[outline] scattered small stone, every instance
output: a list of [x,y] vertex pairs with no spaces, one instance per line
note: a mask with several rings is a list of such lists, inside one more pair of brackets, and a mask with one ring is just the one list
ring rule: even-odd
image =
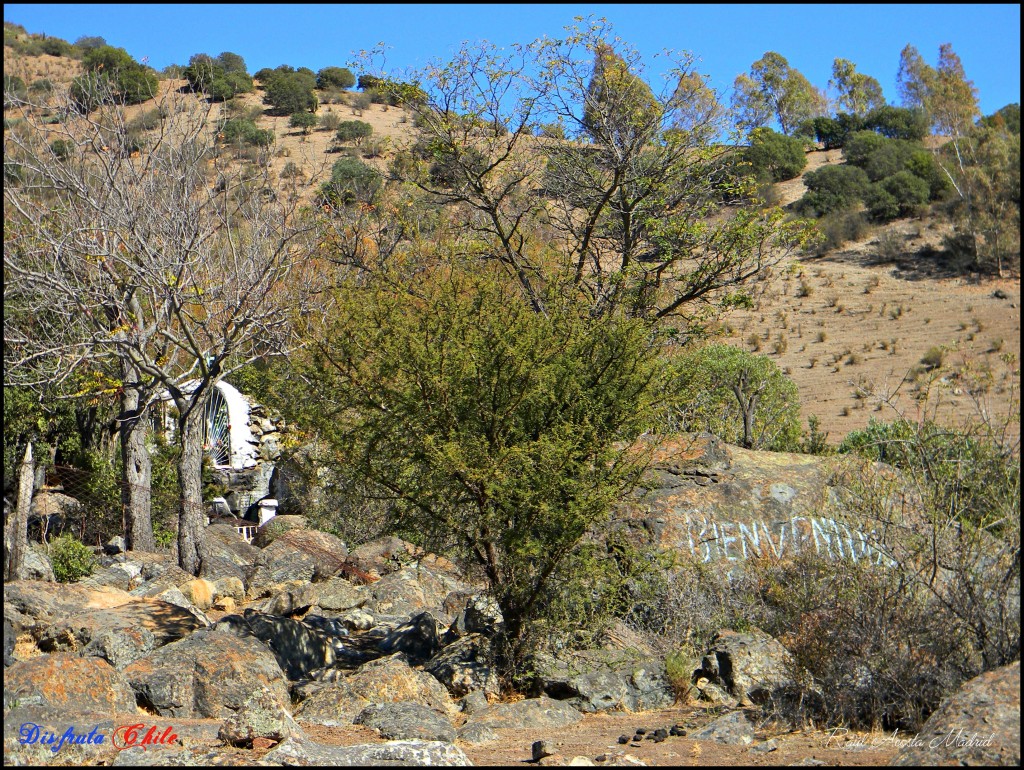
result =
[[642,727],[636,729],[635,732],[636,735],[644,735],[647,733],[647,729]]
[[997,289],[992,293],[993,298],[1000,299],[1007,299],[1008,295],[1001,289]]
[[668,736],[668,731],[663,728],[658,728],[653,734],[653,739],[655,743],[659,743],[665,741]]
[[605,753],[599,755],[595,757],[594,761],[600,763],[607,762],[612,758],[610,754]]
[[551,741],[547,740],[538,740],[533,743],[531,749],[532,757],[535,762],[546,757],[557,753]]
[[628,735],[620,735],[617,742],[620,744],[625,744],[629,743],[630,739]]
[[778,744],[773,738],[751,747],[751,751],[766,753],[774,751],[778,749]]
[[670,727],[669,734],[673,736],[685,737],[687,735],[687,731],[683,725],[677,724]]

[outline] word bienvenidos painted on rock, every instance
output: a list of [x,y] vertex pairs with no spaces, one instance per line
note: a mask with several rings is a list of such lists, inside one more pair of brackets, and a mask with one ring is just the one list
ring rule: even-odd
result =
[[732,522],[686,518],[687,544],[692,554],[706,562],[716,559],[743,560],[750,558],[779,558],[805,553],[810,549],[821,556],[892,566],[893,560],[870,541],[868,535],[828,518],[796,516],[790,519],[768,522],[756,519],[749,522]]

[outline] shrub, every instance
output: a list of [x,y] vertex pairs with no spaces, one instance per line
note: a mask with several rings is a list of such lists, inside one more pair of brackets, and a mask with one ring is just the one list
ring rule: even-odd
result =
[[289,127],[301,129],[303,134],[308,134],[311,129],[319,123],[317,116],[309,112],[300,112],[291,115],[289,119]]
[[814,118],[811,123],[815,139],[823,144],[823,148],[827,150],[840,148],[844,146],[848,136],[852,133],[864,129],[863,121],[857,116],[844,113],[840,113],[834,118],[823,117]]
[[319,116],[319,128],[328,131],[337,131],[341,123],[340,115],[332,111],[324,111]]
[[270,105],[273,113],[280,115],[288,115],[304,111],[311,111],[315,112],[318,106],[318,101],[314,91],[316,83],[314,76],[299,71],[291,72],[284,71],[279,67],[264,85],[264,103]]
[[730,443],[774,451],[798,451],[801,431],[797,388],[768,356],[758,355],[724,344],[711,344],[703,347],[686,349],[671,362],[663,423],[670,429],[696,432],[709,431]]
[[887,105],[875,109],[868,113],[864,120],[864,127],[871,129],[888,138],[915,141],[920,141],[928,135],[929,129],[929,123],[927,114],[923,109],[915,108],[903,108]]
[[851,241],[859,240],[867,234],[869,225],[865,212],[849,210],[839,210],[828,214],[820,219],[817,223],[817,227],[824,237],[817,246],[818,253],[824,253],[838,248]]
[[354,114],[361,115],[363,111],[369,108],[373,102],[370,93],[361,93],[359,94],[354,94],[350,100],[350,105]]
[[878,220],[887,221],[900,216],[908,216],[914,213],[929,200],[929,188],[927,182],[908,171],[904,170],[885,178],[871,186],[866,197],[866,204],[872,217]]
[[66,533],[52,540],[49,547],[49,553],[56,581],[64,583],[73,582],[92,573],[96,565],[96,560],[92,551],[86,546],[71,535]]
[[75,146],[73,142],[63,139],[57,139],[50,144],[50,149],[59,160],[67,160],[72,154]]
[[358,201],[369,201],[382,185],[382,175],[373,168],[355,158],[343,158],[334,163],[330,180],[321,187],[321,195],[329,205],[343,205]]
[[253,121],[246,118],[232,118],[225,122],[220,131],[220,136],[224,142],[233,144],[266,147],[274,142],[274,133],[271,129],[262,130],[257,128]]
[[338,124],[336,136],[339,142],[358,141],[372,135],[373,129],[370,124],[362,121],[343,121]]
[[316,80],[317,88],[322,90],[332,88],[336,88],[342,90],[346,90],[352,87],[356,83],[356,79],[353,73],[347,68],[337,67],[332,66],[323,68],[317,73]]
[[774,183],[794,178],[800,174],[807,162],[804,150],[804,143],[801,139],[780,134],[766,128],[759,128],[752,131],[750,145],[743,154],[744,159],[750,163],[755,176],[768,179]]
[[821,216],[837,211],[854,208],[862,201],[870,186],[870,181],[863,169],[847,165],[827,166],[805,175],[804,181],[809,191],[801,198],[800,206],[801,210],[810,210]]
[[848,136],[843,148],[843,157],[846,163],[862,168],[866,165],[870,157],[891,141],[873,131],[867,130],[862,130],[853,133]]
[[52,92],[54,88],[52,81],[46,78],[42,78],[33,82],[33,83],[29,85],[29,91],[34,92],[45,93],[47,94]]
[[932,346],[919,361],[928,369],[935,369],[941,367],[944,359],[944,350],[939,346]]

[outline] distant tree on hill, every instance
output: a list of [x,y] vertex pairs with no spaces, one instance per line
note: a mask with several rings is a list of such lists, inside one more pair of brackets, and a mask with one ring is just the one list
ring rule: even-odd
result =
[[339,142],[358,141],[372,135],[373,129],[371,125],[363,121],[342,121],[338,126],[336,135]]
[[288,65],[282,65],[264,80],[264,103],[270,105],[273,114],[288,115],[303,111],[316,112],[319,102],[314,92],[316,85],[315,76],[310,72],[290,71],[282,69]]
[[75,40],[74,44],[77,48],[85,50],[106,46],[107,44],[106,40],[100,36],[82,36]]
[[1020,134],[1020,107],[1019,103],[1013,103],[1005,106],[991,115],[983,117],[979,120],[979,124],[983,127],[996,129],[1005,131],[1010,134]]
[[914,46],[908,44],[901,53],[899,70],[897,76],[897,87],[905,106],[922,108],[928,115],[933,128],[938,134],[955,137],[966,136],[979,113],[977,90],[972,81],[967,79],[961,61],[949,43],[940,45],[938,65],[934,68],[928,65]]
[[752,65],[750,73],[738,76],[734,83],[733,108],[737,115],[737,125],[744,130],[767,126],[773,120],[777,121],[783,134],[790,135],[803,122],[826,112],[826,100],[823,94],[807,80],[805,76],[789,65],[788,60],[776,52],[770,51]]
[[845,59],[837,58],[833,61],[832,78],[828,84],[838,91],[837,104],[840,109],[850,114],[860,116],[885,105],[882,88],[877,79],[861,73],[856,72],[856,64]]
[[323,68],[317,73],[317,88],[321,89],[336,88],[343,90],[347,90],[356,84],[356,79],[353,73],[349,69],[345,68],[332,66]]
[[204,92],[212,101],[226,101],[241,93],[247,93],[253,91],[253,80],[246,72],[244,59],[239,55],[229,52],[224,52],[215,58],[203,53],[198,53],[190,57],[189,66],[183,71],[183,75],[195,90]]
[[83,63],[86,73],[72,82],[72,94],[76,96],[75,101],[84,110],[92,103],[88,93],[95,91],[96,80],[101,80],[114,90],[118,98],[129,104],[136,104],[152,98],[156,95],[158,87],[158,79],[151,69],[138,63],[123,49],[104,45],[88,48],[83,56]]
[[807,162],[804,150],[804,141],[798,138],[781,135],[767,128],[759,128],[751,132],[751,143],[744,153],[744,158],[751,163],[753,172],[758,178],[773,182],[778,182],[794,178],[800,174]]
[[319,121],[316,115],[310,112],[299,112],[291,115],[289,119],[289,126],[293,128],[298,128],[302,130],[303,135],[308,135],[311,129],[317,125]]

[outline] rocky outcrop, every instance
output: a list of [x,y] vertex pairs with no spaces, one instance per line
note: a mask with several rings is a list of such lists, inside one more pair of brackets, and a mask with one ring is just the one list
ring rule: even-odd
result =
[[39,704],[59,714],[134,714],[136,710],[136,699],[128,679],[104,660],[93,657],[87,658],[65,653],[57,653],[16,662],[6,669],[4,679],[5,699]]
[[913,741],[906,743],[891,763],[895,766],[938,766],[942,765],[971,766],[1021,766],[1020,712],[1020,660],[1012,664],[985,673],[964,684],[957,693],[944,702],[928,719]]
[[247,608],[242,615],[224,616],[213,628],[237,637],[257,640],[271,651],[285,675],[292,681],[302,678],[315,669],[332,666],[336,659],[333,640],[321,629],[294,619],[260,613]]
[[458,712],[443,686],[429,674],[411,668],[404,654],[398,653],[364,664],[354,672],[326,684],[302,703],[295,715],[298,720],[331,726],[350,724],[367,705],[399,702],[418,703],[451,718]]
[[692,679],[695,683],[702,679],[725,690],[738,701],[740,705],[764,704],[770,701],[776,693],[801,684],[810,685],[809,676],[806,672],[801,672],[791,654],[774,638],[757,628],[753,628],[748,633],[722,629],[712,638],[708,651],[702,659],[700,667],[693,674]]
[[728,445],[709,433],[693,436],[683,435],[660,445],[649,472],[650,489],[620,506],[618,519],[634,530],[643,533],[654,545],[704,561],[723,560],[740,564],[750,558],[785,558],[812,551],[828,558],[891,563],[890,557],[875,547],[873,533],[853,528],[842,520],[841,459],[799,454],[759,452]]
[[656,658],[639,658],[633,651],[595,650],[557,658],[547,655],[537,655],[534,661],[538,688],[547,695],[565,701],[584,713],[609,710],[641,711],[672,706],[676,697],[667,677],[663,661]]
[[498,694],[500,687],[496,671],[491,660],[489,639],[480,634],[470,634],[447,645],[424,665],[424,669],[444,685],[453,697],[459,698],[475,691]]
[[456,732],[449,719],[431,708],[418,703],[392,702],[393,703],[372,704],[363,709],[354,720],[354,724],[361,724],[373,729],[383,738],[391,740],[416,740],[452,742],[456,739]]
[[465,725],[484,725],[492,729],[515,729],[556,728],[578,723],[582,718],[582,714],[568,703],[543,696],[510,703],[497,703],[472,714]]
[[380,744],[365,744],[341,747],[318,744],[308,739],[290,738],[271,751],[263,757],[264,764],[298,766],[388,766],[392,765],[467,766],[472,764],[462,750],[450,743],[412,740],[406,741],[392,741]]
[[187,638],[160,648],[125,668],[124,674],[135,691],[141,704],[161,715],[188,718],[210,717],[223,718],[239,710],[253,693],[261,688],[268,690],[283,706],[290,702],[284,674],[271,651],[256,638],[232,635],[216,628],[198,630]]
[[259,688],[249,696],[239,709],[224,722],[218,734],[219,738],[229,745],[252,748],[254,740],[262,739],[275,742],[280,742],[293,735],[301,735],[302,731],[289,712],[277,699],[275,695],[263,688]]

